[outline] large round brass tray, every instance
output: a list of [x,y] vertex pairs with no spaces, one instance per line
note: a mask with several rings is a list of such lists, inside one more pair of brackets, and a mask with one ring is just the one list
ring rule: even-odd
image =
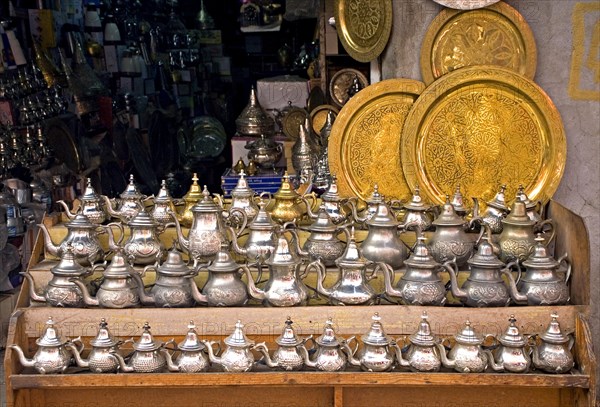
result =
[[401,134],[405,119],[414,102],[425,88],[424,84],[418,81],[406,79],[389,79],[367,87],[351,98],[341,110],[334,123],[329,139],[329,161],[331,173],[337,175],[339,192],[343,197],[356,196],[364,200],[371,195],[374,183],[378,183],[380,192],[388,198],[404,199],[410,197],[410,189],[404,180],[400,159]]
[[524,185],[527,194],[533,199],[545,202],[551,198],[560,182],[566,162],[566,141],[561,117],[550,99],[538,85],[511,70],[490,66],[476,66],[463,68],[443,76],[427,88],[415,103],[406,119],[402,139],[401,162],[407,182],[412,186],[418,182],[421,187],[421,193],[436,203],[444,203],[446,194],[451,194],[458,184],[466,197],[477,197],[485,201],[491,200],[501,183],[507,185],[506,198],[512,200],[520,183]]
[[422,77],[425,83],[430,84],[436,79],[452,71],[466,66],[481,65],[493,65],[511,69],[531,79],[536,75],[537,53],[534,36],[528,24],[519,12],[505,3],[501,2],[482,9],[467,11],[448,9],[442,10],[429,26],[422,43],[420,60]]
[[433,0],[437,3],[449,8],[465,10],[470,10],[485,7],[498,2],[500,0]]
[[329,87],[330,96],[334,104],[342,108],[349,98],[349,90],[353,83],[354,78],[357,78],[362,90],[370,84],[366,76],[358,70],[351,68],[344,68],[335,73],[330,80]]
[[368,62],[377,58],[382,52],[387,44],[391,30],[392,22],[392,0],[336,0],[335,9],[335,18],[338,35],[344,48],[353,59],[362,62]]

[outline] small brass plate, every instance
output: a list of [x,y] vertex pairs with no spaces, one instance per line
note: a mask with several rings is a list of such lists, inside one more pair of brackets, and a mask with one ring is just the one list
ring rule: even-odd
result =
[[336,118],[340,110],[336,107],[328,104],[324,104],[316,107],[310,114],[313,132],[319,136],[321,131],[325,124],[328,112],[332,110]]
[[423,40],[421,50],[421,71],[424,82],[428,84],[447,73],[466,66],[481,65],[492,65],[511,69],[532,80],[535,74],[537,61],[537,52],[534,36],[528,24],[519,12],[505,3],[500,2],[485,8],[469,11],[445,9],[432,21]]
[[356,196],[364,200],[371,195],[374,183],[378,183],[380,192],[388,199],[408,199],[412,194],[404,178],[400,161],[401,136],[406,116],[414,102],[425,88],[424,84],[418,81],[406,79],[390,79],[379,82],[367,87],[350,99],[346,105],[342,108],[335,121],[329,138],[329,162],[331,173],[337,175],[339,194],[345,197]]
[[303,124],[308,114],[305,109],[295,107],[287,109],[282,119],[282,131],[289,139],[294,140],[298,139],[300,125]]
[[401,161],[407,183],[412,186],[419,182],[422,194],[435,203],[443,204],[446,194],[451,194],[459,184],[465,197],[477,197],[484,202],[491,200],[502,183],[507,185],[506,198],[512,200],[520,183],[525,186],[525,191],[531,199],[546,202],[552,197],[560,182],[566,162],[566,141],[561,117],[551,100],[538,85],[512,70],[490,66],[466,67],[443,76],[427,88],[415,103],[406,119],[402,140]]
[[348,91],[352,84],[355,77],[357,77],[362,89],[363,89],[369,85],[369,81],[363,73],[353,68],[344,68],[335,73],[331,79],[329,85],[330,96],[334,104],[342,108],[349,98]]

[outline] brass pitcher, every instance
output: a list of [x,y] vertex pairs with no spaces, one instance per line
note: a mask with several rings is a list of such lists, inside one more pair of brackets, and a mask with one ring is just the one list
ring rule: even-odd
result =
[[533,355],[533,364],[535,368],[543,371],[549,373],[563,374],[569,372],[574,366],[574,358],[571,350],[575,341],[572,335],[565,335],[561,330],[558,320],[558,314],[555,312],[551,314],[551,320],[545,332],[538,336],[542,343],[532,345]]
[[[79,205],[82,214],[93,224],[102,224],[107,218],[107,214],[102,204],[102,198],[95,190],[91,184],[91,179],[87,178],[86,188],[83,193],[79,198]],[[58,203],[63,207],[68,218],[73,219],[76,217],[77,213],[71,211],[67,205],[63,200],[59,200]]]

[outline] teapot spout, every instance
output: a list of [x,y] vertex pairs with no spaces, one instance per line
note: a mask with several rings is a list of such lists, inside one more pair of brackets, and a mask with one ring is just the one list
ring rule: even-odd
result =
[[17,354],[19,361],[23,367],[34,367],[35,363],[34,359],[30,359],[26,358],[21,348],[17,345],[11,345],[10,348],[14,350]]
[[188,279],[192,296],[197,303],[204,303],[204,304],[208,302],[208,297],[204,294],[202,294],[197,285],[193,277],[195,276],[191,275]]
[[403,367],[410,367],[410,362],[403,357],[402,354],[401,347],[394,341],[390,342],[390,346],[393,350],[395,353],[396,358],[399,365]]
[[333,294],[333,290],[330,288],[326,288],[323,283],[327,275],[327,271],[324,265],[319,258],[306,266],[306,275],[310,269],[313,268],[316,270],[317,276],[317,292],[322,295],[328,298]]
[[44,246],[47,251],[53,256],[59,257],[58,256],[59,248],[60,247],[55,245],[52,241],[50,234],[45,224],[42,223],[38,225],[43,234],[44,238]]
[[279,363],[275,361],[272,360],[269,354],[268,349],[265,343],[263,342],[257,344],[252,348],[258,351],[263,355],[265,364],[270,368],[274,368],[279,367]]
[[176,216],[175,212],[170,211],[171,215],[173,218],[175,222],[177,237],[179,244],[183,249],[189,252],[189,239],[186,239],[183,234],[180,222],[177,215]]
[[58,200],[57,203],[59,204],[63,207],[64,211],[68,218],[72,220],[73,219],[76,217],[76,213],[71,212],[71,211],[66,203],[62,200]]
[[174,372],[178,372],[181,370],[180,369],[179,365],[174,362],[171,355],[166,349],[162,349],[164,355],[167,363],[167,367],[169,371]]
[[436,345],[438,349],[440,356],[441,361],[444,367],[449,368],[454,368],[456,364],[454,359],[448,359],[445,347],[441,343],[437,343]]
[[[248,283],[248,293],[252,298],[260,300],[265,300],[266,298],[266,294],[264,290],[262,290],[257,287],[253,278],[250,270],[246,267],[244,270],[247,277]],[[259,271],[260,273],[260,268],[261,266],[259,263],[258,268],[259,266]]]
[[82,294],[82,297],[85,304],[91,306],[99,306],[99,300],[95,297],[91,296],[87,287],[84,283],[77,278],[73,278],[68,280],[78,286]]
[[123,372],[128,373],[134,372],[135,369],[131,366],[127,365],[127,364],[123,358],[116,350],[112,349],[111,351],[110,349],[110,354],[114,356],[117,360],[120,368]]
[[[155,306],[156,302],[153,296],[147,294],[144,288],[144,283],[140,275],[136,272],[132,272],[130,275],[136,283],[137,287],[138,295],[142,304],[145,305]],[[154,266],[147,266],[144,270],[144,272],[150,267]]]
[[442,265],[448,272],[450,277],[451,291],[453,296],[458,299],[468,299],[468,293],[464,290],[458,286],[457,276],[458,274],[458,269],[456,266],[456,258],[451,262],[447,262]]
[[237,254],[244,257],[247,257],[248,250],[244,247],[241,247],[238,242],[235,231],[232,227],[228,226],[227,229],[229,232],[231,236],[231,240],[233,251]]
[[32,276],[27,272],[21,272],[20,274],[25,277],[28,281],[29,285],[29,290],[30,298],[35,301],[42,302],[46,302],[46,298],[45,297],[38,294],[35,290],[34,280]]
[[494,357],[492,352],[488,349],[484,350],[484,351],[488,358],[489,364],[489,366],[495,371],[504,371],[504,367],[503,363],[497,363]]
[[311,361],[310,358],[308,351],[304,345],[298,347],[298,349],[303,358],[305,366],[312,368],[316,368],[318,366],[317,365],[316,361]]
[[[528,298],[526,294],[523,294],[518,291],[517,284],[521,277],[521,270],[518,264],[518,261],[511,263],[501,270],[502,274],[506,275],[509,285],[509,289],[510,295],[513,301],[517,304],[527,304]],[[511,265],[515,264],[518,268],[518,276],[516,282],[513,276],[511,270]]]
[[89,368],[89,360],[86,360],[82,358],[79,350],[73,343],[67,343],[66,345],[65,343],[65,348],[69,349],[72,353],[78,366],[84,368]]
[[214,352],[213,347],[214,344],[218,344],[218,342],[212,341],[207,341],[203,340],[201,341],[206,347],[206,348],[211,364],[213,364],[222,365],[222,361],[221,357],[216,356]]
[[104,195],[100,195],[105,202],[105,207],[107,212],[111,217],[116,218],[120,218],[121,213],[116,212],[113,208],[113,204],[111,200],[111,199]]

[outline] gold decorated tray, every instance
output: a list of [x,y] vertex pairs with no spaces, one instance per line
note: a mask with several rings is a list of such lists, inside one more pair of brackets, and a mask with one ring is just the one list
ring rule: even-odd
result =
[[315,134],[320,135],[320,132],[324,125],[325,124],[328,112],[331,111],[334,113],[334,119],[340,111],[337,107],[327,104],[322,105],[318,106],[311,111],[310,116],[311,117],[312,129]]
[[466,66],[481,65],[493,65],[511,69],[531,79],[536,75],[537,53],[534,36],[528,24],[519,12],[505,3],[500,2],[485,8],[467,11],[448,9],[442,10],[429,26],[422,43],[420,62],[423,81],[428,84],[447,73]]
[[283,117],[281,121],[282,125],[282,131],[289,139],[294,140],[298,139],[300,125],[302,125],[308,115],[305,109],[297,107],[289,107],[285,112]]
[[334,104],[342,108],[349,98],[349,90],[352,85],[355,77],[357,78],[361,89],[366,88],[369,84],[367,77],[361,72],[352,68],[344,68],[335,73],[331,79],[329,85],[330,96]]
[[332,129],[329,140],[329,161],[331,174],[337,174],[339,193],[344,197],[357,196],[364,200],[371,195],[374,183],[378,183],[380,192],[390,199],[404,199],[410,197],[411,191],[404,179],[400,159],[401,136],[405,119],[414,102],[425,88],[424,84],[418,81],[406,79],[390,79],[370,85],[351,98],[338,115]]
[[392,0],[336,0],[335,11],[335,17],[337,33],[344,48],[353,59],[362,62],[369,62],[377,58],[382,52],[387,44],[391,32],[392,22]]
[[485,7],[498,2],[500,0],[433,0],[437,3],[449,8],[465,10],[470,10]]
[[407,182],[411,186],[418,182],[421,187],[421,192],[434,202],[440,204],[444,202],[446,194],[451,194],[458,184],[466,197],[477,197],[484,201],[491,200],[501,184],[507,184],[506,199],[512,202],[519,184],[523,184],[530,199],[546,202],[551,198],[560,182],[566,162],[566,141],[561,117],[551,100],[538,85],[511,70],[490,66],[466,67],[443,76],[427,88],[413,106],[406,120],[402,139],[401,162]]

